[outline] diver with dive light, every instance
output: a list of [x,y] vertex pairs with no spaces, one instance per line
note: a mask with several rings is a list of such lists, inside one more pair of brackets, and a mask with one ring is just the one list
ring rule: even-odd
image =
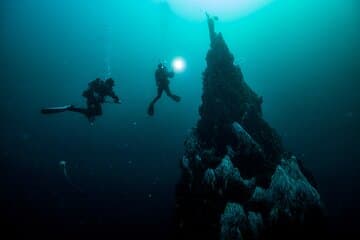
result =
[[161,97],[164,90],[168,96],[173,100],[176,102],[180,102],[181,98],[175,94],[171,93],[169,86],[170,83],[169,78],[173,78],[175,74],[174,73],[173,71],[169,71],[163,63],[159,63],[157,68],[155,72],[155,77],[157,88],[157,96],[153,99],[148,107],[147,111],[148,115],[153,116],[154,114],[154,105]]

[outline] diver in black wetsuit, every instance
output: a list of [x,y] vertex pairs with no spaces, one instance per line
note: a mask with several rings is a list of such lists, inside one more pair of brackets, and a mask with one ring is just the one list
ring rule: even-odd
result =
[[79,108],[72,105],[68,105],[63,107],[47,108],[42,109],[41,112],[45,114],[57,113],[67,111],[78,112],[83,114],[89,119],[90,123],[94,122],[96,116],[102,116],[102,104],[105,103],[105,99],[107,96],[112,97],[115,103],[121,103],[119,97],[113,92],[114,81],[112,78],[108,78],[108,79],[104,81],[98,78],[96,80],[92,81],[88,84],[88,89],[83,92],[82,96],[86,98],[87,102],[87,108]]
[[155,72],[155,76],[157,88],[157,95],[152,101],[149,106],[147,111],[150,116],[154,116],[154,105],[161,97],[164,90],[168,96],[172,99],[178,103],[181,99],[179,96],[172,94],[169,88],[169,84],[170,82],[168,78],[173,78],[174,76],[174,72],[172,71],[169,72],[165,66],[161,63],[157,65],[159,66]]

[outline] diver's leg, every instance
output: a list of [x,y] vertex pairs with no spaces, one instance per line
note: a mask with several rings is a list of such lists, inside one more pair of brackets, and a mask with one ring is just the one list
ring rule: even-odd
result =
[[153,116],[154,114],[154,106],[157,101],[161,98],[163,92],[163,88],[162,87],[158,87],[157,94],[157,95],[152,101],[148,107],[148,115]]
[[101,116],[103,112],[102,111],[102,105],[99,103],[95,103],[97,104],[94,104],[92,111],[94,114],[94,115],[99,116]]
[[179,102],[181,98],[179,96],[172,94],[169,88],[169,85],[167,85],[164,89],[167,95],[168,96],[172,99],[177,102]]
[[85,115],[88,115],[88,109],[86,108],[80,108],[72,106],[71,107],[67,109],[69,111],[81,113]]
[[88,107],[86,110],[86,115],[91,125],[93,125],[95,121],[96,116],[101,116],[103,112],[101,103],[94,103],[90,104],[89,102]]
[[151,105],[154,105],[161,97],[163,92],[163,88],[162,87],[158,87],[157,94],[157,95],[153,100],[151,103]]

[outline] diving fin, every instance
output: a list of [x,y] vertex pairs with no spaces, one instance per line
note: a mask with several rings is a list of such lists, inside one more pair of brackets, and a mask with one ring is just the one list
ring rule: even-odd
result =
[[154,114],[154,104],[150,104],[148,108],[148,112],[147,110],[148,115],[153,116]]
[[173,94],[172,99],[176,102],[180,102],[181,98],[181,97],[174,95]]
[[55,107],[45,108],[41,109],[41,113],[46,114],[50,114],[63,112],[68,110],[72,108],[74,106],[72,105],[66,105],[64,106],[59,107]]

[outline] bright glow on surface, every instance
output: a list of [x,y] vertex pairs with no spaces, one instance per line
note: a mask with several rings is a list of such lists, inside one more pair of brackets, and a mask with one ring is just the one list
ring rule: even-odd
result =
[[175,72],[180,73],[178,72],[183,72],[185,69],[186,65],[185,60],[181,57],[177,57],[173,59],[172,63],[172,67],[174,71]]
[[275,0],[167,0],[172,10],[183,17],[195,20],[205,20],[205,11],[212,15],[218,16],[221,21],[232,20],[248,15],[258,10],[268,4]]

